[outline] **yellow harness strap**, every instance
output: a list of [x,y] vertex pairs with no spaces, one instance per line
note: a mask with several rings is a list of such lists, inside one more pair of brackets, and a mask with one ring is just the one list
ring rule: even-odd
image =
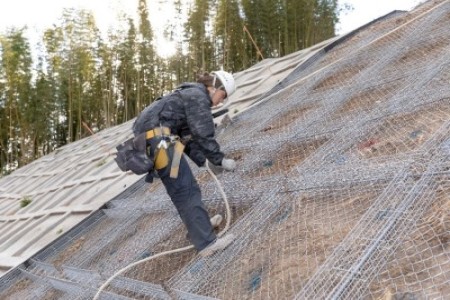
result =
[[[168,147],[174,147],[174,151],[171,164],[170,177],[174,179],[178,177],[179,168],[181,157],[184,151],[184,144],[177,140],[176,142],[171,142],[167,147],[161,146],[155,149],[155,169],[158,170],[165,168],[169,164],[169,160]],[[166,127],[157,127],[153,129],[146,132],[146,139],[150,139],[154,137],[158,137],[165,136],[169,137],[171,135],[170,128]]]
[[169,136],[170,134],[170,128],[166,127],[157,127],[154,129],[150,130],[146,132],[146,139],[150,139],[156,136],[156,137],[163,136]]
[[184,147],[186,147],[180,141],[176,141],[174,147],[174,153],[172,159],[170,175],[170,178],[174,178],[174,179],[178,177],[179,167],[181,158],[184,151]]
[[161,147],[161,148],[156,149],[155,154],[155,169],[158,170],[165,168],[168,165],[169,161],[169,157],[167,151],[167,149]]

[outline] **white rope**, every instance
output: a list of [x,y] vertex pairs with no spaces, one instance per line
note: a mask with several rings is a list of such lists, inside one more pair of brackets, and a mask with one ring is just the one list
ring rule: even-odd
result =
[[216,183],[220,193],[224,201],[226,209],[226,214],[225,216],[226,220],[226,224],[222,231],[217,234],[218,237],[220,237],[225,233],[227,232],[230,226],[231,222],[232,214],[231,216],[231,211],[227,197],[223,189],[222,185],[216,176],[212,171],[209,166],[208,160],[205,164],[207,170]]
[[[159,253],[141,260],[135,262],[125,267],[118,271],[112,276],[101,286],[96,294],[92,300],[97,300],[104,289],[118,276],[122,274],[128,270],[140,264],[162,256],[171,254],[186,251],[194,248],[193,244],[185,247],[167,251]],[[206,169],[215,181],[224,200],[226,208],[226,224],[223,230],[216,236],[220,237],[229,229],[231,221],[231,210],[228,201],[227,197],[220,182],[217,178],[215,174],[211,171],[207,161],[206,165]]]

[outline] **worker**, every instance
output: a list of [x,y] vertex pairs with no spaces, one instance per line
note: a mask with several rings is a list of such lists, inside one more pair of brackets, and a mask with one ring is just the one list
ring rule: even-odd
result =
[[217,215],[210,219],[205,206],[202,201],[201,190],[182,152],[189,156],[194,163],[201,167],[208,163],[227,171],[233,171],[236,167],[236,162],[232,159],[226,158],[215,138],[215,127],[211,111],[211,107],[224,104],[235,91],[236,87],[232,74],[221,70],[210,73],[205,73],[198,77],[197,82],[184,83],[171,93],[158,99],[142,111],[133,125],[133,132],[136,138],[145,134],[149,156],[155,163],[146,176],[146,181],[151,182],[155,175],[161,179],[188,232],[188,237],[201,256],[208,256],[227,247],[235,237],[230,233],[218,239],[213,228],[218,227],[223,219],[221,215]]

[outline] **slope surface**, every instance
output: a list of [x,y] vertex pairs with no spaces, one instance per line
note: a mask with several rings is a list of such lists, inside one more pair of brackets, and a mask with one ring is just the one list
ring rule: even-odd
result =
[[[273,90],[274,85],[266,86],[262,97],[236,112],[232,120],[219,125],[217,134],[224,151],[239,162],[237,172],[220,174],[220,179],[230,200],[232,210],[231,231],[237,238],[226,250],[208,258],[201,258],[193,251],[170,255],[137,266],[116,279],[101,295],[102,299],[313,299],[341,298],[394,299],[443,299],[450,294],[450,215],[450,43],[450,1],[429,1],[409,13],[397,13],[368,26],[303,66],[297,64],[279,81],[284,83],[281,89]],[[150,186],[140,180],[96,212],[83,224],[5,276],[1,297],[8,299],[88,299],[93,297],[101,284],[118,270],[133,262],[160,252],[188,245],[185,229],[159,181]],[[219,191],[206,172],[193,166],[194,172],[202,188],[204,200],[211,214],[225,211]],[[267,66],[277,65],[277,61],[269,60]]]

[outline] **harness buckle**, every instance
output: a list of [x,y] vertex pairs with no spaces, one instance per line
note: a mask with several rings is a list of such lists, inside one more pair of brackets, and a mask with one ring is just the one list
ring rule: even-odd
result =
[[168,145],[165,139],[162,139],[159,143],[157,147],[159,149],[161,148],[168,149]]
[[180,141],[180,137],[176,135],[170,135],[169,138],[170,143],[173,144],[179,141]]

